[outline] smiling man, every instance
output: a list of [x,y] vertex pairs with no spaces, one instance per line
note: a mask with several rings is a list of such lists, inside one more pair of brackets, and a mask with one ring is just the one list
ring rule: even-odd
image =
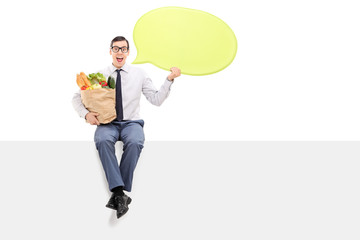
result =
[[[108,182],[109,189],[112,193],[106,207],[116,210],[118,219],[128,211],[128,206],[131,202],[131,198],[124,193],[124,190],[131,193],[132,187],[133,174],[138,160],[144,144],[144,134],[143,130],[144,122],[141,118],[139,113],[140,107],[140,98],[142,93],[150,103],[160,106],[168,96],[170,92],[170,88],[175,78],[181,75],[180,69],[174,67],[170,69],[170,73],[159,90],[155,88],[151,80],[142,69],[126,64],[126,60],[130,52],[128,40],[121,36],[117,36],[111,41],[110,48],[110,54],[112,57],[112,64],[99,72],[107,78],[112,75],[116,81],[116,106],[117,118],[109,124],[100,124],[97,118],[98,114],[94,112],[89,112],[82,103],[80,93],[75,93],[73,100],[73,106],[80,116],[86,119],[89,124],[97,125],[94,138],[96,147]],[[118,140],[123,142],[123,153],[119,164],[115,154],[115,144]]]

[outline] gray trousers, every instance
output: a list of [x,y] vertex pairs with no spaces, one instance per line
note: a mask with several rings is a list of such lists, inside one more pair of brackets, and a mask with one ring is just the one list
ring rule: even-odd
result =
[[[126,121],[122,121],[120,122],[116,120],[108,124],[102,124],[98,126],[95,132],[94,140],[108,182],[109,190],[122,185],[126,191],[131,192],[132,186],[133,174],[141,152],[142,150],[145,138],[143,130],[144,120]],[[119,164],[115,154],[115,144],[118,140],[123,142],[123,153]]]

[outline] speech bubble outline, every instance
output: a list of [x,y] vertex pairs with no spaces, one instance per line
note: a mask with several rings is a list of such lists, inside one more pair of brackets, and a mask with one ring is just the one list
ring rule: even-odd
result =
[[178,7],[162,7],[146,13],[136,22],[133,33],[133,39],[138,52],[133,64],[150,63],[162,69],[167,70],[174,66],[178,67],[182,70],[182,74],[193,75],[206,75],[215,73],[224,69],[232,63],[236,55],[237,49],[237,40],[235,35],[231,28],[223,21],[219,18],[209,13],[200,10]]

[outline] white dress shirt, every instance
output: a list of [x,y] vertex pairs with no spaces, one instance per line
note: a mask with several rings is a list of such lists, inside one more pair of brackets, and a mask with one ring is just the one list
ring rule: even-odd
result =
[[[166,79],[162,86],[158,91],[153,84],[152,81],[142,69],[129,65],[125,63],[122,68],[121,75],[122,100],[123,108],[124,120],[137,120],[141,119],[139,114],[140,108],[140,101],[141,93],[143,93],[147,100],[151,103],[155,105],[160,106],[169,95],[171,86],[173,82]],[[72,102],[74,108],[78,113],[80,117],[85,118],[86,114],[89,112],[82,103],[81,98],[80,91],[77,93],[75,93]],[[117,77],[116,66],[111,65],[106,68],[100,71],[107,79],[110,75],[116,79]]]

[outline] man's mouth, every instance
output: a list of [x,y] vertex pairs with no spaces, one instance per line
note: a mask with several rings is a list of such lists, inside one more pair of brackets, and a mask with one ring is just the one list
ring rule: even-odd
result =
[[117,59],[117,63],[118,61],[119,63],[123,61],[123,58],[119,57],[115,58]]

